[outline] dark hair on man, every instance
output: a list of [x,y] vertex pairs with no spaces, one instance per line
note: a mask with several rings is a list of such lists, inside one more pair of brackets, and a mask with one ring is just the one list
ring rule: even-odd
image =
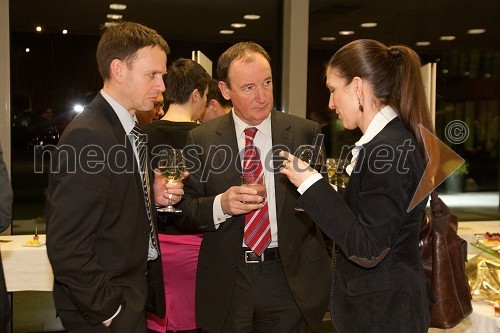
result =
[[165,95],[165,100],[167,104],[175,103],[176,104],[184,104],[188,102],[191,95],[194,90],[197,89],[202,97],[209,84],[210,76],[202,66],[193,60],[184,58],[180,58],[175,61],[169,66],[165,79],[165,84],[166,88]]
[[245,63],[249,63],[254,61],[254,54],[258,53],[264,56],[267,61],[271,64],[271,59],[269,55],[265,49],[257,43],[253,42],[241,42],[232,46],[228,49],[219,57],[217,67],[217,75],[220,80],[225,82],[228,87],[230,87],[230,84],[228,76],[230,66],[232,62],[239,59],[244,58]]
[[224,98],[222,94],[218,85],[218,81],[216,79],[212,78],[211,78],[209,82],[207,97],[207,104],[211,100],[213,99],[217,101],[221,106],[225,108],[228,107],[232,107],[232,105],[231,101]]
[[434,131],[427,102],[420,70],[421,62],[417,53],[407,46],[399,45],[389,47],[377,41],[368,39],[361,39],[349,43],[336,52],[330,60],[326,70],[334,70],[338,75],[346,80],[346,85],[350,84],[355,77],[359,77],[370,84],[377,103],[391,106],[395,110],[405,126],[416,138],[421,150],[422,155],[426,160],[425,147],[417,125],[421,124],[430,131]]
[[170,52],[169,46],[162,36],[152,29],[140,24],[132,22],[122,22],[105,28],[98,45],[96,55],[99,71],[104,81],[111,78],[110,68],[110,63],[115,59],[126,61],[128,68],[131,69],[136,56],[137,51],[145,47],[159,47],[168,55]]

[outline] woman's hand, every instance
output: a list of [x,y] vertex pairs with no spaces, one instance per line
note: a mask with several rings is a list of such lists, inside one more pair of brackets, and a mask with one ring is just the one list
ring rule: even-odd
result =
[[317,171],[310,167],[307,163],[303,161],[291,154],[285,151],[281,151],[278,156],[286,158],[279,173],[285,174],[294,185],[298,187],[308,178],[313,175],[318,173]]

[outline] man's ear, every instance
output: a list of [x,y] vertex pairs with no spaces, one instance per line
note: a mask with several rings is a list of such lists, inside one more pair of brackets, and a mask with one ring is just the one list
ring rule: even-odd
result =
[[230,90],[226,83],[223,81],[219,81],[218,85],[223,97],[227,100],[230,100]]
[[197,103],[201,98],[201,96],[198,89],[197,88],[191,93],[191,97],[190,97],[193,104]]
[[119,59],[115,59],[111,62],[110,67],[110,75],[113,80],[120,84],[123,82],[125,73],[126,65],[126,63],[125,63]]
[[218,102],[214,99],[210,99],[207,103],[207,108],[210,108],[212,110],[216,110],[218,105]]

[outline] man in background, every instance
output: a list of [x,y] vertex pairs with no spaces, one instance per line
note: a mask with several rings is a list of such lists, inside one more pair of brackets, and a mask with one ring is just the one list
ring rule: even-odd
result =
[[149,124],[153,122],[154,121],[161,119],[165,113],[164,110],[164,97],[162,92],[159,92],[156,100],[153,107],[149,112],[140,112],[136,113],[136,117],[139,124],[142,125]]
[[212,78],[211,77],[209,84],[207,96],[207,102],[206,106],[205,111],[200,119],[200,123],[204,123],[221,116],[226,114],[231,111],[232,105],[231,101],[226,99],[223,97],[218,85],[218,81]]

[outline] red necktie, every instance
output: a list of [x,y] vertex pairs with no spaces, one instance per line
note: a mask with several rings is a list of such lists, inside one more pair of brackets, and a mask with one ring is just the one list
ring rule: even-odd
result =
[[[256,254],[260,256],[267,247],[271,241],[270,223],[267,198],[266,197],[264,206],[260,209],[247,213],[245,216],[244,243]],[[250,174],[255,174],[260,175],[260,179],[263,183],[263,170],[259,153],[252,141],[258,129],[254,127],[249,128],[245,129],[245,150],[243,164],[243,177],[247,176]]]

